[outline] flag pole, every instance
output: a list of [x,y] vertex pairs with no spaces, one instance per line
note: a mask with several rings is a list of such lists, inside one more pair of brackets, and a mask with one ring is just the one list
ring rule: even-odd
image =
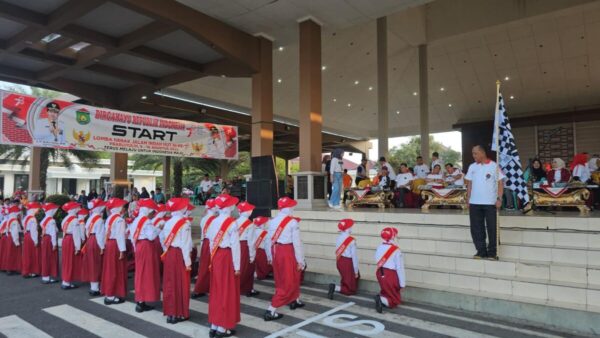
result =
[[[497,177],[499,177],[499,151],[500,153],[499,144],[499,115],[498,117],[499,109],[500,87],[501,83],[499,79],[496,82],[496,98],[494,127],[495,139],[496,158],[497,172]],[[501,242],[500,241],[500,221],[499,208],[496,208],[496,255],[498,256],[499,247]]]

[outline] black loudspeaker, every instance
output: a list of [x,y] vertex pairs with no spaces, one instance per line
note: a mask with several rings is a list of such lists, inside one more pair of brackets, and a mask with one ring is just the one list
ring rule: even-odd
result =
[[247,201],[257,206],[252,216],[270,216],[271,209],[275,209],[277,206],[277,201],[279,197],[279,192],[275,167],[274,156],[260,156],[251,158],[251,166],[252,176],[251,180],[247,182]]

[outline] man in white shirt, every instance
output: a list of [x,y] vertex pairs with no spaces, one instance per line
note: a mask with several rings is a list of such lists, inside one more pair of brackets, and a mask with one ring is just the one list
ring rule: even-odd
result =
[[455,166],[451,163],[446,163],[445,168],[447,173],[445,177],[445,182],[457,186],[463,186],[464,184],[464,175],[459,168],[453,167]]
[[414,167],[414,174],[417,178],[422,179],[426,179],[426,178],[430,171],[428,165],[424,164],[422,156],[418,156],[416,160],[418,162],[417,163]]
[[439,186],[443,185],[443,176],[441,173],[441,166],[436,164],[433,168],[433,171],[429,174],[427,176],[426,181],[427,179],[427,184],[433,186]]
[[431,169],[432,171],[436,164],[437,165],[439,165],[441,169],[442,168],[444,164],[443,165],[443,160],[439,157],[439,153],[437,152],[433,152],[432,155],[431,159],[432,159],[431,165]]
[[64,126],[64,122],[59,120],[60,108],[56,102],[51,102],[46,105],[47,120],[40,120],[36,122],[33,133],[33,137],[37,143],[65,144]]
[[405,162],[400,165],[400,173],[396,177],[396,189],[398,192],[398,196],[396,202],[396,207],[400,208],[404,207],[405,194],[411,192],[411,185],[414,178],[412,174],[409,170],[408,166]]
[[[471,164],[465,177],[467,184],[467,198],[469,205],[471,235],[477,251],[474,257],[475,259],[488,258],[494,260],[498,260],[497,251],[497,218],[496,209],[500,208],[502,200],[504,184],[502,183],[505,176],[495,162],[487,158],[485,149],[482,146],[478,145],[473,148],[472,153],[475,163]],[[486,249],[486,225],[489,238],[489,243]]]
[[394,170],[392,166],[387,162],[385,157],[380,157],[379,161],[380,169],[387,168],[388,175],[390,179],[390,180],[395,181],[396,177],[395,171]]
[[332,185],[332,190],[331,195],[328,202],[329,207],[336,209],[341,209],[341,205],[340,203],[342,191],[342,187],[343,169],[343,161],[341,157],[332,157],[331,161],[330,170],[329,174],[331,179]]
[[209,192],[213,185],[213,182],[209,179],[209,175],[205,174],[203,179],[200,184],[201,196],[200,195],[201,200],[200,202],[204,204],[205,202],[209,197]]

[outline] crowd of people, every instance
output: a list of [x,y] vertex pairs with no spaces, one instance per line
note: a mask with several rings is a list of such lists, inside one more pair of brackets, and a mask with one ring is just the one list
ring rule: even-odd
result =
[[[240,295],[257,296],[253,280],[274,277],[275,289],[271,302],[264,315],[264,321],[278,320],[284,316],[276,311],[280,306],[288,306],[293,310],[305,306],[300,297],[300,286],[306,265],[299,227],[300,219],[293,216],[296,201],[286,196],[278,200],[278,214],[271,219],[261,216],[251,219],[255,206],[228,194],[220,194],[216,198],[206,200],[206,211],[197,225],[189,214],[194,207],[188,198],[171,198],[164,204],[158,204],[151,198],[138,198],[134,209],[126,208],[127,200],[113,197],[105,201],[99,197],[90,201],[85,209],[76,201],[70,201],[61,206],[51,203],[28,202],[25,206],[18,200],[7,200],[0,208],[0,269],[12,275],[20,274],[25,278],[41,277],[42,284],[59,283],[64,291],[74,289],[82,283],[89,283],[89,296],[104,296],[104,303],[108,305],[124,303],[128,294],[128,269],[133,265],[136,312],[142,312],[154,309],[149,303],[158,303],[162,291],[162,310],[169,324],[190,320],[189,299],[209,295],[208,318],[210,325],[210,337],[228,337],[235,334],[235,327],[240,321]],[[398,231],[389,226],[381,232],[382,242],[376,250],[377,276],[381,289],[374,302],[375,309],[381,313],[384,307],[392,308],[401,303],[401,290],[406,284],[403,257],[396,243]],[[336,245],[336,264],[341,277],[341,283],[329,285],[328,297],[333,298],[335,291],[348,295],[356,294],[360,277],[356,241],[351,235],[354,222],[345,218],[338,223],[339,236]],[[198,257],[190,229],[199,225],[202,234],[194,289],[190,295],[192,268]],[[59,223],[56,218],[59,208],[67,214]],[[59,251],[59,237],[62,232],[62,243]]]

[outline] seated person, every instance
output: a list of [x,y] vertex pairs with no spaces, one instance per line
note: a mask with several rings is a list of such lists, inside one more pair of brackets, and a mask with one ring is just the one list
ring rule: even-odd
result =
[[571,161],[571,166],[572,176],[574,180],[585,183],[589,181],[591,177],[590,171],[587,165],[588,160],[588,156],[584,153],[580,153],[575,155],[572,162]]
[[445,177],[444,179],[446,183],[457,186],[464,186],[464,175],[459,168],[455,168],[452,163],[448,163],[445,165],[446,173]]
[[398,195],[396,201],[396,207],[400,208],[404,207],[405,195],[408,191],[409,194],[411,191],[411,184],[414,178],[408,167],[406,163],[402,163],[400,167],[399,173],[396,177],[396,188]]
[[426,180],[427,184],[435,187],[436,186],[443,186],[443,182],[444,182],[443,176],[441,173],[441,166],[437,163],[433,168],[432,172],[427,175]]
[[529,175],[533,183],[537,183],[543,181],[541,180],[546,180],[546,175],[547,175],[544,169],[540,160],[539,159],[535,159],[531,162],[531,166],[529,169]]
[[372,185],[372,181],[367,177],[368,178],[363,179],[357,184],[357,188],[360,189],[365,189],[370,186]]
[[380,173],[378,177],[378,183],[375,187],[374,185],[372,191],[382,191],[389,190],[391,187],[391,180],[388,172],[388,168],[385,166],[383,166],[380,171]]
[[548,171],[546,177],[549,185],[554,185],[557,183],[568,183],[571,176],[569,172],[565,167],[565,163],[562,159],[558,158],[554,158],[552,161],[552,170]]

